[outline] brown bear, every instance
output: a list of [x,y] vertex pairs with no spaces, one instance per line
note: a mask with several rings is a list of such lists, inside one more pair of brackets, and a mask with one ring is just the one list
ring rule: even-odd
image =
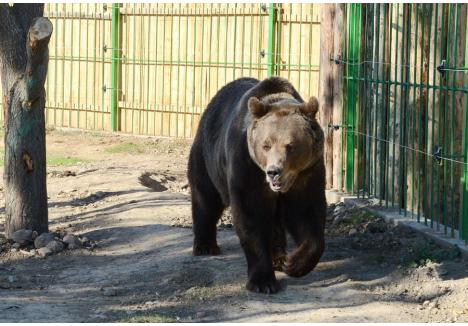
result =
[[[242,78],[225,85],[212,99],[202,117],[190,153],[188,167],[188,177],[191,190],[194,242],[193,255],[216,255],[220,253],[216,238],[216,225],[224,209],[230,205],[235,229],[246,257],[248,268],[247,289],[257,292],[274,293],[280,289],[273,270],[282,270],[290,276],[299,277],[309,273],[317,264],[324,250],[324,230],[326,210],[325,187],[325,171],[323,153],[323,131],[316,119],[319,101],[313,96],[306,104],[288,80],[277,77],[273,77],[261,81],[251,78]],[[296,242],[296,249],[286,257],[286,231]]]

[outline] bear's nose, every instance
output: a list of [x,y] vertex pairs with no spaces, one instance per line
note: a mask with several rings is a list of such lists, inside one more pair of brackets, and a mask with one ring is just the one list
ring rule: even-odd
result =
[[279,167],[275,166],[272,166],[267,169],[267,174],[270,178],[274,179],[275,177],[279,177],[282,171]]

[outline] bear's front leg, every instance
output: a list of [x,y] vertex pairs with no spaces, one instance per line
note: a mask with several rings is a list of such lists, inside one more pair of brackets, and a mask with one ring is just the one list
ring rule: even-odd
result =
[[263,206],[259,198],[244,196],[241,198],[232,198],[231,203],[231,207],[237,234],[239,238],[247,260],[248,270],[248,281],[245,287],[250,291],[269,294],[278,292],[280,289],[280,285],[275,276],[273,268],[272,258],[273,222],[271,218],[274,211],[271,207]]

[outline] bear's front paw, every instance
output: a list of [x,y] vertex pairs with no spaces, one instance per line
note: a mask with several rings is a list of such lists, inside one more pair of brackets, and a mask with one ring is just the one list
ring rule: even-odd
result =
[[286,274],[292,277],[301,277],[309,273],[313,268],[313,266],[311,266],[303,259],[294,259],[288,258],[283,269],[283,270]]
[[205,244],[197,244],[193,246],[193,254],[194,256],[207,255],[219,255],[221,252],[220,247],[216,244],[211,245]]
[[281,287],[279,282],[273,277],[274,278],[267,279],[263,279],[249,280],[246,285],[246,288],[250,291],[257,293],[273,294],[278,292],[279,291]]
[[318,262],[323,252],[324,246],[323,241],[309,241],[305,242],[295,249],[292,254],[287,257],[285,266],[284,271],[287,275],[294,277],[301,277],[307,274],[314,269]]

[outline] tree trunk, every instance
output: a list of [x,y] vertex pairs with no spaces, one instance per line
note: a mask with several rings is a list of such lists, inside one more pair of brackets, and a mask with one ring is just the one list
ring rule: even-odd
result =
[[330,59],[333,54],[334,40],[333,42],[334,28],[335,4],[322,4],[321,14],[320,57],[319,95],[321,124],[325,133],[325,153],[326,176],[326,188],[329,189],[333,187],[333,129],[328,127],[333,121],[333,88],[334,84],[333,77],[333,63]]
[[17,229],[30,229],[42,233],[48,231],[47,190],[46,183],[45,117],[44,113],[45,101],[45,92],[44,85],[47,73],[48,59],[48,45],[52,32],[52,24],[48,19],[41,17],[43,13],[43,4],[16,4],[12,6],[5,4],[0,4],[0,52],[1,72],[5,126],[5,153],[4,180],[6,219],[5,232],[8,239]]
[[[336,125],[340,125],[344,124],[342,115],[343,79],[344,64],[335,64],[333,70],[333,123]],[[335,7],[334,34],[334,58],[344,59],[343,53],[345,46],[345,10],[346,4],[342,3],[337,3]],[[342,159],[343,153],[340,146],[342,139],[342,128],[333,131],[333,188],[341,191],[343,188],[343,168]]]

